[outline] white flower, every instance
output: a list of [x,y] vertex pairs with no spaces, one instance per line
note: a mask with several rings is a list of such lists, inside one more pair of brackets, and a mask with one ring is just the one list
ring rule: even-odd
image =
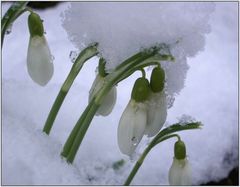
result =
[[164,124],[166,120],[167,116],[167,108],[166,95],[164,91],[164,89],[162,92],[156,93],[151,92],[148,103],[147,123],[147,125],[145,130],[145,134],[149,137],[155,136],[160,130]]
[[172,165],[169,171],[169,184],[172,185],[191,185],[192,183],[191,178],[191,168],[189,163],[187,159],[187,158],[179,160],[174,157]]
[[132,99],[131,99],[128,104],[121,117],[118,128],[118,144],[120,149],[122,153],[127,155],[130,156],[133,154],[137,146],[141,140],[144,134],[145,126],[146,128],[147,116],[147,108],[145,103],[137,102]]
[[27,66],[28,72],[33,81],[34,81],[40,85],[43,86],[47,84],[51,78],[53,74],[54,69],[52,61],[52,56],[46,40],[44,36],[40,36],[36,35],[37,36],[30,37],[27,58]]
[[[105,116],[109,115],[113,109],[114,106],[116,102],[117,94],[116,86],[115,85],[105,97],[102,102],[99,108],[96,113],[96,115],[100,115]],[[89,92],[89,103],[93,97],[99,90],[104,84],[105,79],[99,75],[97,75],[95,79]]]

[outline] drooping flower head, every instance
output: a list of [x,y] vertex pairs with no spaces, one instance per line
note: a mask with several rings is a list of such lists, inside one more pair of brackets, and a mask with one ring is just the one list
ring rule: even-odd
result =
[[48,44],[44,35],[44,30],[42,22],[39,16],[35,13],[31,13],[28,18],[28,23],[30,35],[27,58],[27,69],[29,74],[33,81],[42,86],[44,86],[48,83],[51,78],[53,74],[54,69],[52,61],[52,57]]
[[131,156],[134,152],[139,143],[143,137],[147,122],[147,106],[145,101],[146,101],[149,95],[149,83],[147,79],[143,77],[136,80],[131,94],[131,98],[129,102],[120,119],[118,129],[118,144],[121,152],[126,155]]
[[191,167],[188,160],[186,156],[186,148],[184,142],[180,140],[179,140],[175,143],[174,150],[174,156],[172,165],[169,171],[169,184],[172,185],[191,185],[192,183],[191,171]]
[[164,124],[166,120],[167,116],[167,100],[164,88],[165,86],[165,73],[161,66],[159,65],[152,70],[150,81],[151,92],[148,101],[148,112],[147,125],[145,130],[145,134],[149,137],[155,136],[160,130]]

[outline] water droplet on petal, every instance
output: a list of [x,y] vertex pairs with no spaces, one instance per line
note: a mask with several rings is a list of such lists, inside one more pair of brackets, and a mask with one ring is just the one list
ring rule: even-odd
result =
[[77,58],[78,54],[78,52],[76,51],[71,51],[69,55],[69,57],[72,63],[74,63]]
[[43,22],[45,21],[41,19],[41,22]]
[[11,33],[12,29],[12,24],[10,24],[6,31],[6,33],[7,35]]
[[134,137],[133,136],[131,140],[134,146],[138,146],[137,145],[139,141],[138,140],[138,138]]
[[46,34],[46,31],[44,31],[44,34]]

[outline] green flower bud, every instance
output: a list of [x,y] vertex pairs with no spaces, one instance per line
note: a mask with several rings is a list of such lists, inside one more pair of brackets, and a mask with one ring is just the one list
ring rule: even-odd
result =
[[136,80],[131,94],[131,98],[135,100],[137,102],[143,102],[148,98],[150,91],[149,81],[146,78],[142,77]]
[[151,90],[154,92],[159,92],[163,90],[164,86],[165,78],[165,74],[164,70],[161,67],[157,66],[159,67],[155,67],[152,72],[151,76],[150,81]]
[[44,30],[43,26],[42,21],[38,14],[34,13],[31,13],[28,18],[28,24],[29,30],[31,37],[38,35],[36,36],[42,36],[44,32]]
[[180,140],[179,140],[175,143],[174,148],[174,155],[176,159],[180,160],[185,159],[186,155],[186,148],[184,142]]

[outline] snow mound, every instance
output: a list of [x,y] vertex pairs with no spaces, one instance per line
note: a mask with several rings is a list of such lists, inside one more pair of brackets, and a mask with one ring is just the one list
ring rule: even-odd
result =
[[166,71],[168,94],[172,95],[179,92],[183,88],[188,66],[186,61],[186,57],[190,57],[195,55],[204,48],[205,42],[205,34],[210,32],[210,27],[208,23],[209,17],[213,11],[215,6],[213,3],[167,2],[90,2],[72,2],[68,8],[62,15],[63,19],[63,26],[67,32],[70,39],[80,51],[92,42],[99,42],[99,50],[101,54],[107,61],[107,68],[112,69],[129,57],[136,53],[143,48],[147,48],[159,43],[165,43],[171,46],[171,52],[176,59],[177,64],[164,63],[163,66]]

